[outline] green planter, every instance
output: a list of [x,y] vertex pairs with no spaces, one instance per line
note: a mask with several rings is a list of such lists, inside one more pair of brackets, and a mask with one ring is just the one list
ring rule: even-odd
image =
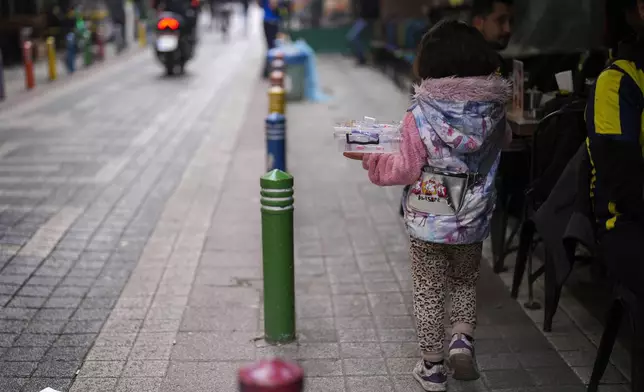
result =
[[[293,30],[289,32],[292,40],[304,39],[317,54],[324,53],[349,53],[350,49],[348,45],[346,37],[352,25],[347,26],[343,26],[331,28],[314,28],[298,30]],[[370,39],[371,30],[367,29],[363,33],[362,38],[366,46]]]

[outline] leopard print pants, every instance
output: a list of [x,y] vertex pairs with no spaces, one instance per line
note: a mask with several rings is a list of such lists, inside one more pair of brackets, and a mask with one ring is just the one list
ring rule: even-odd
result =
[[451,310],[450,319],[453,333],[464,333],[472,336],[476,323],[476,285],[480,271],[480,263],[482,255],[482,243],[462,245],[453,245],[430,243],[412,238],[410,247],[414,292],[413,302],[420,348],[424,358],[430,361],[440,361],[443,357],[443,350],[445,330],[444,322],[446,295],[448,291],[451,298]]

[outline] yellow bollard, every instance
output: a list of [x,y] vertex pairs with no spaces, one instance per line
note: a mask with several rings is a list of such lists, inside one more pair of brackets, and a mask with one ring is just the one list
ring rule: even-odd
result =
[[57,76],[57,60],[55,44],[55,39],[52,37],[48,37],[46,42],[47,46],[48,60],[49,78],[50,82],[56,80]]
[[139,46],[143,48],[147,46],[147,27],[145,22],[141,21],[138,26],[138,30]]

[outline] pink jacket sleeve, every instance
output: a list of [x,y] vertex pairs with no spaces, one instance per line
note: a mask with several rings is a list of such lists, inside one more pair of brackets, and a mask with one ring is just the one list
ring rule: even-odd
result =
[[368,171],[369,178],[372,183],[381,186],[404,185],[410,185],[417,181],[420,176],[422,168],[426,165],[427,157],[427,152],[424,144],[421,139],[414,117],[411,113],[407,113],[404,119],[401,131],[402,140],[400,154],[365,154],[363,158],[363,168]]

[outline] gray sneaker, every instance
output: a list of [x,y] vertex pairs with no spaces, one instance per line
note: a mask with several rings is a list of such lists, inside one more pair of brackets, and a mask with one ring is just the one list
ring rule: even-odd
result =
[[418,381],[424,390],[430,392],[447,392],[447,371],[444,365],[440,364],[433,365],[430,369],[426,367],[423,360],[421,359],[414,368],[413,373],[414,378]]
[[464,334],[454,334],[451,341],[449,348],[448,365],[452,372],[452,377],[457,380],[468,381],[478,380],[480,376],[475,358],[473,342],[471,342]]

